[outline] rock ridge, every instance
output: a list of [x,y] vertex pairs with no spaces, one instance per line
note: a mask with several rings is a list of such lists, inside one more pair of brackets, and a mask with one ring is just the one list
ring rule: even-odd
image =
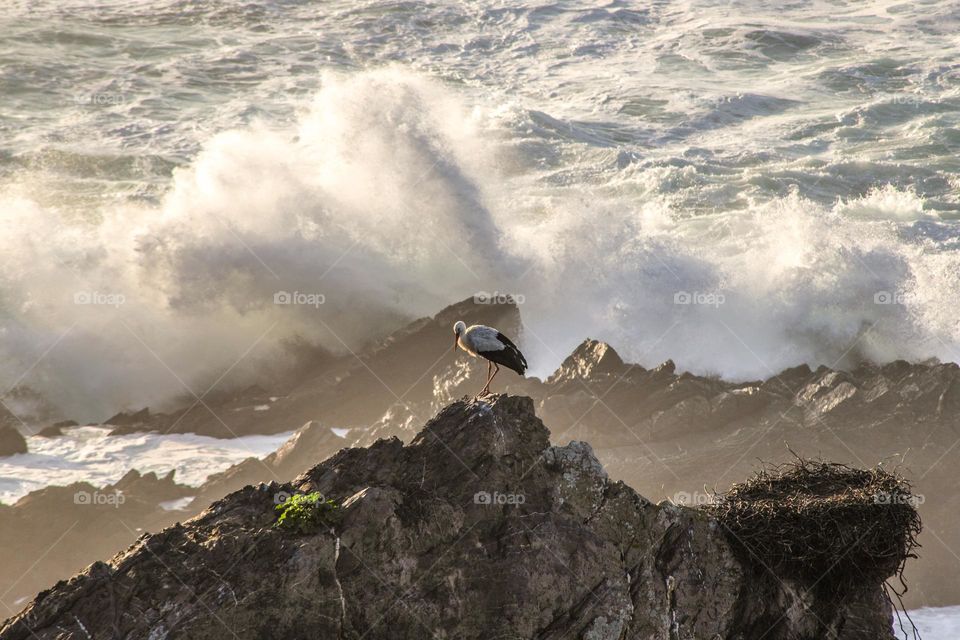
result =
[[[698,638],[845,639],[892,638],[890,610],[878,584],[862,584],[839,602],[822,602],[809,585],[785,582],[774,576],[759,582],[737,556],[725,532],[705,512],[672,504],[649,502],[624,483],[610,479],[587,442],[553,445],[530,397],[499,395],[479,400],[458,400],[440,410],[407,445],[396,438],[380,439],[369,446],[343,449],[290,482],[248,486],[219,500],[194,519],[142,537],[127,550],[42,593],[0,629],[0,640],[71,638],[368,638],[507,638],[600,640]],[[319,494],[335,503],[337,518],[306,534],[275,526],[277,501],[294,494]]]

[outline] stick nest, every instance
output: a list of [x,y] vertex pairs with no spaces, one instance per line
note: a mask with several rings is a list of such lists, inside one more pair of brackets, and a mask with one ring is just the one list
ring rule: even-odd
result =
[[833,463],[798,458],[795,462],[764,468],[747,481],[716,497],[715,503],[707,507],[727,530],[732,540],[753,562],[784,576],[794,577],[820,589],[837,592],[867,584],[880,584],[893,575],[901,575],[906,558],[915,556],[921,524],[909,483],[897,474],[879,468],[864,470]]

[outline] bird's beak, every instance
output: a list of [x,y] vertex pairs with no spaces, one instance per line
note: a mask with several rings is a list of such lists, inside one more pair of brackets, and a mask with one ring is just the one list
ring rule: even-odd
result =
[[456,352],[458,344],[458,337],[455,333],[454,338],[453,348],[452,351],[455,352]]

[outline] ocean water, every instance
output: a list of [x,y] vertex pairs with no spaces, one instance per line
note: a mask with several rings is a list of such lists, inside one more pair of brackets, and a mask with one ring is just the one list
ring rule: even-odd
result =
[[65,436],[54,438],[28,437],[28,453],[0,458],[0,503],[12,504],[31,491],[50,485],[64,486],[77,482],[88,482],[98,488],[117,481],[130,469],[136,469],[142,473],[154,472],[161,476],[173,470],[178,483],[197,487],[209,476],[249,457],[261,457],[276,450],[293,432],[264,436],[247,436],[230,439],[218,439],[190,434],[163,435],[150,433],[110,436],[108,428],[87,426],[64,429]]
[[611,341],[626,357],[650,366],[671,357],[683,369],[738,378],[764,377],[800,362],[846,367],[865,359],[959,359],[960,258],[958,5],[954,2],[773,1],[422,2],[110,0],[103,2],[39,0],[8,5],[0,18],[0,387],[29,386],[76,420],[102,419],[120,407],[136,407],[251,379],[268,365],[280,367],[298,336],[342,351],[476,292],[517,295],[527,328],[520,340],[536,375],[546,374],[586,336]]
[[[960,636],[960,607],[925,608],[914,610],[909,612],[910,617],[916,625],[923,640],[954,640]],[[904,617],[904,630],[899,630],[896,624],[894,626],[899,638],[905,638],[909,639],[913,637],[906,620]]]

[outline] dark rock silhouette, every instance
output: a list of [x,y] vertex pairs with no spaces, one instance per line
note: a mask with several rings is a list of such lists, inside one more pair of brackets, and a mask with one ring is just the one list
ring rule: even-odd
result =
[[0,425],[0,456],[7,456],[27,452],[27,444],[25,439],[21,433],[13,426],[9,425]]
[[[30,493],[11,506],[0,505],[0,561],[4,569],[5,587],[15,599],[49,586],[66,572],[76,572],[97,558],[109,557],[128,544],[145,530],[157,530],[174,522],[178,517],[178,513],[165,511],[159,503],[180,499],[192,494],[195,490],[175,483],[173,471],[159,478],[155,473],[142,474],[132,469],[114,484],[98,487],[82,482],[66,486],[50,486]],[[13,598],[8,606],[17,605]]]
[[[908,564],[908,606],[960,604],[954,585],[960,562],[949,549],[960,549],[960,531],[954,525],[960,501],[955,492],[955,470],[960,464],[960,370],[955,364],[897,362],[863,366],[845,372],[799,365],[763,380],[732,382],[680,372],[670,360],[650,369],[626,361],[610,345],[587,339],[544,381],[503,374],[494,388],[531,397],[557,445],[575,439],[588,441],[609,474],[654,499],[701,500],[712,490],[722,491],[751,474],[761,460],[775,463],[793,459],[793,452],[861,467],[896,466],[915,484],[925,525],[919,559]],[[168,428],[182,417],[174,432],[196,430],[207,435],[226,434],[220,418],[236,433],[276,433],[314,422],[283,448],[288,451],[261,459],[251,458],[209,478],[186,509],[172,513],[154,506],[155,513],[124,521],[131,529],[111,530],[112,547],[70,531],[57,546],[57,553],[41,554],[64,532],[40,506],[0,509],[0,538],[11,542],[0,546],[0,592],[9,591],[2,601],[16,610],[21,599],[132,542],[140,530],[154,530],[195,515],[226,493],[257,482],[285,482],[346,446],[369,446],[382,437],[412,442],[422,424],[444,406],[481,388],[486,368],[476,362],[448,354],[453,320],[490,323],[516,335],[524,347],[519,313],[515,305],[478,305],[467,299],[433,317],[419,320],[353,356],[324,355],[312,367],[302,366],[298,383],[267,391],[259,387],[218,395],[207,402],[218,418],[202,405],[168,414],[149,414],[155,424],[137,424],[131,429]],[[101,518],[101,527],[112,527],[111,511],[85,513],[81,524]],[[23,580],[24,557],[37,564]],[[333,428],[351,428],[344,438],[334,435]],[[269,403],[270,410],[256,412],[257,402]]]
[[[44,592],[0,630],[0,640],[106,637],[275,638],[563,638],[706,638],[763,637],[783,640],[891,638],[891,612],[878,583],[863,581],[837,597],[822,598],[811,584],[775,579],[760,583],[750,580],[722,530],[703,512],[668,504],[654,505],[621,482],[611,481],[586,442],[551,447],[547,430],[536,416],[531,398],[501,395],[478,401],[458,401],[445,408],[406,446],[397,439],[382,440],[367,448],[347,448],[288,483],[250,486],[219,500],[195,519],[141,539],[108,562],[96,562],[79,575]],[[277,495],[318,492],[338,505],[337,517],[307,533],[275,526]]]
[[332,429],[314,420],[306,424],[297,431],[276,451],[261,459],[249,458],[220,473],[212,475],[200,488],[195,499],[199,511],[221,496],[247,485],[267,481],[287,482],[318,461],[326,458],[350,443],[345,434],[341,436],[336,434]]
[[146,425],[150,423],[153,417],[147,407],[135,412],[121,412],[107,419],[103,424],[113,426],[133,426]]
[[[304,368],[294,383],[284,381],[268,390],[256,385],[235,392],[215,394],[199,399],[187,398],[185,407],[169,413],[150,413],[147,408],[134,413],[121,413],[107,420],[117,434],[145,431],[169,433],[194,433],[221,438],[228,438],[251,434],[271,434],[292,430],[311,420],[320,420],[329,425],[366,428],[380,419],[394,405],[418,417],[419,425],[450,399],[462,395],[461,388],[483,379],[483,366],[458,360],[448,353],[454,320],[494,325],[516,336],[520,331],[520,315],[513,303],[477,304],[469,299],[446,308],[433,317],[419,319],[354,354],[335,355],[325,354],[312,368]],[[441,392],[436,388],[438,379],[448,386]]]
[[[685,499],[705,497],[708,490],[723,490],[751,473],[761,461],[776,463],[791,460],[795,454],[869,468],[880,463],[900,469],[915,485],[925,529],[921,536],[920,559],[907,565],[909,606],[958,604],[954,586],[960,562],[950,549],[960,548],[960,532],[953,525],[959,502],[954,498],[955,470],[960,461],[960,368],[956,364],[895,362],[881,366],[864,364],[849,372],[797,366],[762,381],[734,383],[677,372],[671,361],[648,371],[639,365],[617,364],[608,347],[588,340],[564,363],[563,371],[590,371],[589,375],[564,377],[556,393],[549,383],[538,412],[552,426],[557,442],[574,437],[588,439],[610,474],[650,496]],[[599,353],[612,366],[598,367]]]
[[35,434],[38,436],[48,438],[58,437],[63,436],[63,429],[71,427],[78,426],[78,422],[71,420],[63,420],[52,424],[42,429]]

